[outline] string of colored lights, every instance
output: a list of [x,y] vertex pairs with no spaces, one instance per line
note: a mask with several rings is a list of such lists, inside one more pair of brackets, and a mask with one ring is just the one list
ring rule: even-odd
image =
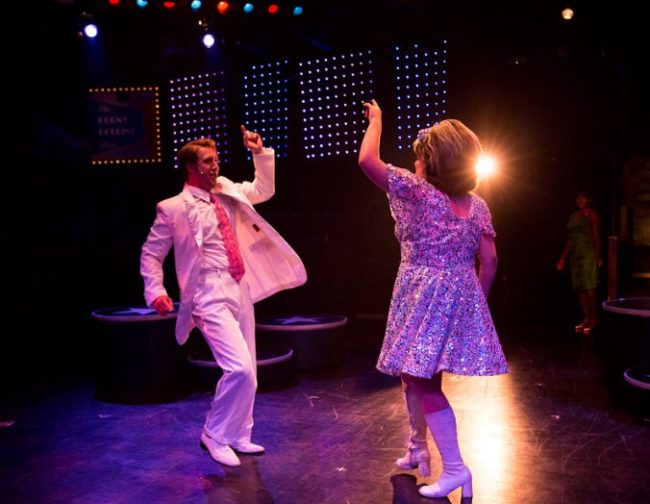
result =
[[223,0],[214,0],[210,1],[198,0],[166,0],[159,2],[148,0],[128,0],[124,1],[120,0],[104,0],[110,7],[119,8],[127,8],[134,5],[140,9],[152,9],[161,7],[167,10],[172,11],[190,10],[195,12],[212,10],[217,12],[222,15],[232,14],[240,11],[245,14],[260,13],[265,13],[269,15],[287,14],[295,16],[301,16],[305,9],[303,5],[293,2],[289,3],[283,2],[267,2],[263,1],[253,2],[231,2]]

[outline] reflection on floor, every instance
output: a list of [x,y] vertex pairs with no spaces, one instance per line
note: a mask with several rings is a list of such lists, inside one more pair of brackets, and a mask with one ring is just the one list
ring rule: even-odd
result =
[[[434,480],[396,469],[392,462],[404,452],[407,427],[398,380],[373,370],[382,331],[381,324],[356,322],[349,325],[346,363],[333,369],[297,372],[290,381],[258,391],[253,440],[266,446],[266,455],[243,456],[240,468],[225,468],[213,462],[199,447],[199,434],[212,394],[201,389],[176,402],[153,405],[122,405],[95,401],[92,380],[29,394],[0,409],[0,494],[4,503],[248,503],[310,504],[460,502],[457,492],[446,499],[419,498],[417,486]],[[584,337],[562,329],[537,327],[501,334],[511,368],[510,375],[486,378],[446,377],[443,385],[456,412],[463,454],[474,475],[474,504],[564,503],[646,503],[650,494],[650,432],[646,396],[632,395],[623,400],[607,378],[607,353],[598,332]],[[441,469],[436,455],[434,475]]]

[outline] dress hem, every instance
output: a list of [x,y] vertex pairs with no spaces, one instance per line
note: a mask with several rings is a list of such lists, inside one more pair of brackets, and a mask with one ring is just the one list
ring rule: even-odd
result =
[[[443,371],[460,376],[477,377],[482,377],[497,376],[507,374],[511,371],[507,368],[503,371],[489,372],[482,373],[478,372],[468,372],[456,371],[445,368],[436,371],[439,372]],[[377,370],[382,373],[387,375],[399,377],[403,374],[408,374],[402,371],[390,371],[386,370],[376,367]],[[410,375],[415,377],[427,379],[432,378],[432,376],[426,376]]]

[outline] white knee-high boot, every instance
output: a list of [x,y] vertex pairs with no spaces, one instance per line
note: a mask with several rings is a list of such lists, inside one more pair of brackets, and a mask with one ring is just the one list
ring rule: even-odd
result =
[[457,437],[456,419],[451,407],[425,415],[427,425],[428,425],[441,456],[443,468],[440,478],[433,484],[424,486],[419,489],[420,494],[427,497],[445,497],[458,487],[462,487],[462,497],[472,497],[472,477],[470,471],[465,465],[460,454],[460,450]]
[[408,449],[404,456],[396,460],[396,467],[406,470],[418,468],[418,471],[421,476],[428,476],[431,474],[430,469],[430,453],[428,447],[426,438],[427,426],[424,414],[417,397],[412,388],[405,384],[403,386],[403,393],[409,420],[410,434]]

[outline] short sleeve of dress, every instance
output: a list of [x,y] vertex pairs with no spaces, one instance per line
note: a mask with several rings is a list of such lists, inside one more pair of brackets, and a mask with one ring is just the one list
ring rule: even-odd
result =
[[489,208],[486,203],[481,197],[474,196],[478,198],[477,205],[476,216],[480,231],[482,235],[487,235],[493,237],[497,236],[492,223],[492,217]]
[[387,165],[388,175],[388,193],[390,200],[400,200],[416,202],[421,200],[425,187],[423,183],[424,181],[411,172],[405,169],[396,167],[391,164]]
[[444,197],[442,193],[424,179],[417,176],[409,170],[403,168],[399,168],[389,164],[387,165],[388,183],[388,197],[392,214],[396,221],[407,223],[424,205],[430,210],[435,212],[435,208],[441,208],[444,203]]
[[389,164],[387,167],[388,183],[388,196],[391,213],[399,228],[401,225],[407,226],[413,219],[423,201],[423,195],[425,188],[421,182],[424,182],[406,169],[395,167]]

